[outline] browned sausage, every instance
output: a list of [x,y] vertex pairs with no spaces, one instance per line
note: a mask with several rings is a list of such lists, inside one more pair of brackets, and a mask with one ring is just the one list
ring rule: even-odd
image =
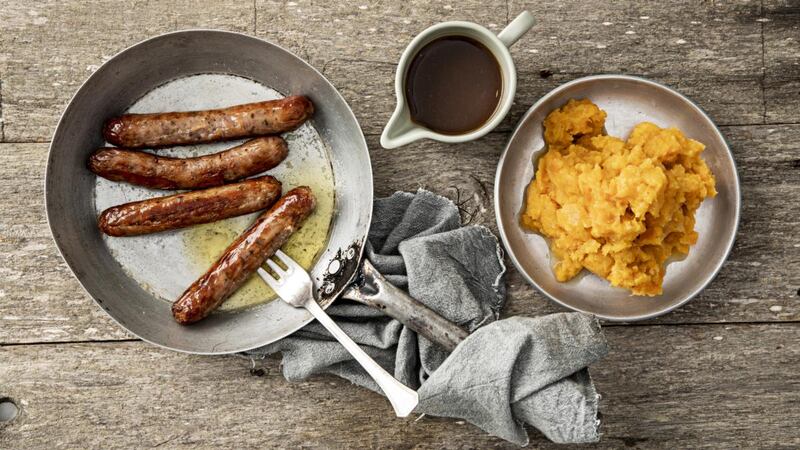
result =
[[106,122],[103,132],[105,139],[110,143],[120,147],[135,148],[204,143],[260,135],[274,134],[295,129],[308,119],[314,113],[314,106],[306,96],[292,96],[282,99],[239,105],[220,109],[199,111],[144,114],[129,114],[113,118]]
[[207,316],[234,292],[271,256],[282,246],[301,223],[315,208],[315,199],[309,187],[298,187],[290,191],[268,211],[259,216],[255,222],[230,245],[214,265],[200,278],[191,285],[172,305],[172,312],[176,321],[181,324],[189,324],[200,320]]
[[269,207],[281,196],[281,182],[270,176],[264,176],[223,186],[162,197],[153,198],[112,207],[103,211],[99,218],[99,228],[105,233],[112,236],[128,236],[144,234],[179,228],[197,224],[206,223],[254,212]]
[[88,166],[91,171],[107,179],[115,181],[123,181],[152,188],[169,189],[191,189],[217,186],[263,172],[276,166],[288,155],[288,148],[285,141],[279,136],[268,136],[254,139],[225,151],[205,156],[190,158],[177,158],[163,157],[144,152],[114,148],[100,149],[90,156]]

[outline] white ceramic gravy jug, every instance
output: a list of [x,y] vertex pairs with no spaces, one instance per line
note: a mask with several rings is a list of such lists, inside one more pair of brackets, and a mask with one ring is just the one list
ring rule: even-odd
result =
[[[496,35],[484,27],[471,22],[457,21],[444,22],[430,27],[415,37],[402,54],[395,77],[395,88],[397,103],[395,110],[383,131],[380,141],[382,146],[387,149],[399,147],[420,139],[426,138],[448,143],[466,142],[483,136],[496,127],[507,114],[513,102],[516,90],[516,69],[508,48],[512,45],[533,26],[534,21],[531,13],[524,11],[517,17],[502,31]],[[419,51],[429,43],[444,36],[462,36],[474,39],[484,45],[494,56],[500,68],[502,83],[502,92],[495,111],[485,123],[478,128],[462,134],[443,134],[435,132],[412,121],[404,91],[406,74],[409,65]]]

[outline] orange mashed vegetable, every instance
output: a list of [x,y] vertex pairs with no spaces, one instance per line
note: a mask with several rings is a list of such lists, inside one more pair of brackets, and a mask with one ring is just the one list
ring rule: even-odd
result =
[[677,128],[663,129],[645,121],[634,128],[626,141],[603,134],[606,113],[590,101],[574,99],[548,115],[544,122],[547,153],[539,159],[536,175],[527,189],[526,205],[521,218],[522,226],[550,238],[551,251],[558,260],[554,268],[556,278],[562,282],[570,280],[584,268],[606,279],[613,285],[631,290],[634,295],[661,295],[666,260],[676,254],[688,254],[690,246],[697,241],[694,215],[704,198],[716,196],[714,177],[700,155],[704,148],[702,143],[688,138]]

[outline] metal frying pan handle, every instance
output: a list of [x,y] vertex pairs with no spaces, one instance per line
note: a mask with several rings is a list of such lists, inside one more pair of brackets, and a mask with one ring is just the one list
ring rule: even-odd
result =
[[367,259],[363,258],[361,266],[361,282],[350,286],[341,296],[372,307],[380,309],[390,316],[398,320],[406,326],[449,351],[454,350],[458,344],[468,336],[468,332],[443,317],[428,307],[407,294],[387,281]]

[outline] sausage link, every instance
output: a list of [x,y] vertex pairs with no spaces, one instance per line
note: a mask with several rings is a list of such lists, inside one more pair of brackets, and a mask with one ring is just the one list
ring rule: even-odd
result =
[[100,176],[113,181],[123,181],[146,187],[164,189],[193,189],[217,186],[263,172],[277,166],[288,155],[288,148],[284,139],[278,136],[267,136],[254,139],[225,151],[205,156],[190,158],[178,158],[164,157],[145,152],[115,148],[103,148],[90,155],[88,166],[91,171]]
[[111,236],[131,236],[157,232],[210,222],[254,212],[269,207],[281,196],[281,182],[270,176],[264,176],[227,185],[128,203],[106,209],[99,217],[98,225],[103,232]]
[[200,278],[191,285],[172,305],[173,316],[177,322],[184,325],[198,321],[207,316],[232,294],[271,256],[284,244],[305,218],[309,216],[315,206],[315,199],[309,187],[298,187],[290,191],[268,211],[259,216],[255,222],[232,243],[214,265]]
[[205,143],[261,135],[274,134],[292,130],[298,127],[314,113],[313,103],[306,96],[292,96],[281,99],[239,105],[221,109],[185,112],[175,112],[144,114],[127,114],[107,120],[103,130],[104,138],[115,146],[131,148],[152,147]]

